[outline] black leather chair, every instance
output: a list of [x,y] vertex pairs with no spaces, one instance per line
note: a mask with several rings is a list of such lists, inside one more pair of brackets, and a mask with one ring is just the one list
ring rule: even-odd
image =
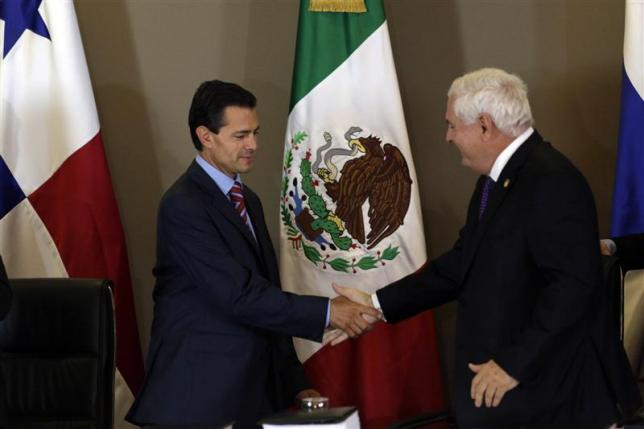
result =
[[111,429],[113,425],[113,399],[115,360],[114,338],[115,332],[112,295],[109,282],[105,280],[81,279],[17,279],[10,281],[14,292],[12,307],[5,320],[0,323],[0,363],[4,380],[9,428],[22,429],[30,428],[49,429]]

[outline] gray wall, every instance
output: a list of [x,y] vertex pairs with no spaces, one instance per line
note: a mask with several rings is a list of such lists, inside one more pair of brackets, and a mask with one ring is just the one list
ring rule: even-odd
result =
[[[244,179],[262,196],[273,239],[278,233],[278,199],[281,161],[291,79],[299,2],[295,0],[74,0],[98,106],[105,147],[125,229],[143,349],[147,350],[151,320],[156,206],[163,191],[181,174],[194,155],[187,129],[187,111],[193,91],[201,81],[214,78],[236,81],[257,94],[262,132],[256,169]],[[418,177],[430,254],[436,256],[450,247],[462,222],[476,175],[461,167],[457,151],[444,142],[445,91],[454,77],[481,66],[497,66],[521,75],[529,86],[533,112],[540,132],[573,160],[589,180],[597,200],[601,233],[607,233],[613,179],[619,108],[624,10],[623,2],[615,0],[385,0],[388,20]],[[447,306],[436,311],[445,369],[449,369],[455,307]]]

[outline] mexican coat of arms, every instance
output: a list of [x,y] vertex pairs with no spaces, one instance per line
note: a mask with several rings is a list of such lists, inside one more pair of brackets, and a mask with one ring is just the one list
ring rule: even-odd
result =
[[[341,272],[354,272],[378,268],[395,259],[399,252],[399,247],[382,242],[402,225],[410,204],[412,182],[405,157],[397,147],[389,143],[383,145],[381,139],[372,135],[361,137],[362,129],[354,126],[349,128],[344,135],[345,144],[334,145],[333,136],[328,132],[323,133],[324,144],[318,147],[314,155],[307,146],[308,134],[304,131],[295,132],[287,146],[283,168],[284,177],[281,192],[281,219],[286,231],[287,237],[296,251],[302,250],[305,257],[315,265]],[[300,165],[294,165],[298,158]],[[304,152],[304,157],[296,156]],[[365,225],[368,220],[368,233]],[[366,203],[368,208],[363,210]]]

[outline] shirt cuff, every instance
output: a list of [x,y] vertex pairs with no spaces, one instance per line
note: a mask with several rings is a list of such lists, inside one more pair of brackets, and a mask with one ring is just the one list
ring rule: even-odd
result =
[[329,327],[330,325],[330,315],[331,305],[331,301],[329,298],[327,305],[327,311],[326,316],[325,329]]
[[376,293],[372,293],[374,294],[371,294],[371,298],[372,304],[374,308],[382,313],[382,320],[386,322],[387,322],[383,312],[378,298]]

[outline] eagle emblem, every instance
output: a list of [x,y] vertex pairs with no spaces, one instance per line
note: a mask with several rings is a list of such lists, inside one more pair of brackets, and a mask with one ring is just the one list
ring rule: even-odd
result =
[[[396,258],[399,253],[399,248],[390,244],[383,250],[378,250],[384,240],[395,232],[403,223],[410,204],[412,181],[405,157],[397,147],[390,143],[383,144],[381,139],[372,135],[366,137],[360,136],[362,129],[354,126],[347,130],[342,144],[335,144],[329,131],[322,134],[325,143],[318,147],[314,155],[305,143],[309,136],[305,131],[296,132],[291,139],[285,153],[280,210],[287,237],[296,251],[302,250],[305,257],[315,265],[343,272],[354,272],[377,268]],[[346,258],[342,252],[351,250],[354,256],[357,250],[363,250],[363,256]],[[297,168],[298,174],[291,174],[292,168]],[[295,158],[300,160],[299,166],[294,165]]]

